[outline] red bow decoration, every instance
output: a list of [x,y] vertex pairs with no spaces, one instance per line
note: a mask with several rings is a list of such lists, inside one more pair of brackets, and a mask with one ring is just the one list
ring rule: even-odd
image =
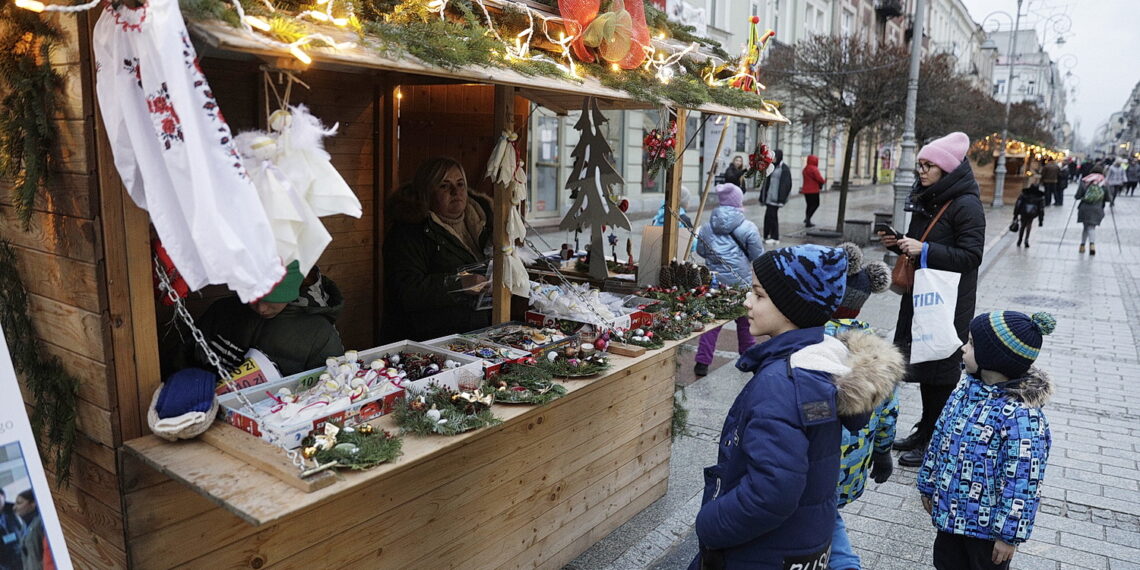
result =
[[634,69],[640,66],[646,56],[644,48],[650,44],[650,35],[645,19],[643,2],[639,0],[623,0],[614,0],[610,11],[599,14],[601,0],[558,0],[559,13],[565,20],[566,31],[575,37],[572,43],[575,54],[580,61],[595,62],[594,49],[601,59],[625,69]]

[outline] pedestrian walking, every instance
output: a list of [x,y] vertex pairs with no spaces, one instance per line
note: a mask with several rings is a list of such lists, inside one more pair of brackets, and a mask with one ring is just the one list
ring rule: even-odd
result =
[[[752,260],[758,258],[764,251],[759,232],[754,222],[746,219],[743,209],[743,192],[735,184],[725,183],[716,187],[719,204],[712,212],[708,221],[700,228],[696,248],[697,254],[704,258],[709,271],[716,272],[719,283],[734,286],[749,286]],[[705,376],[713,360],[717,339],[723,327],[716,327],[701,335],[695,359],[694,372],[697,376]],[[735,319],[738,351],[741,356],[755,343],[754,337],[750,334],[747,315]]]
[[1126,171],[1123,164],[1123,160],[1117,158],[1116,160],[1109,158],[1106,162],[1107,166],[1106,179],[1105,183],[1110,190],[1111,197],[1115,199],[1123,189],[1127,179]]
[[[978,271],[982,259],[985,239],[985,212],[981,202],[979,189],[969,163],[965,158],[970,142],[964,133],[956,132],[927,144],[918,154],[918,179],[910,195],[907,207],[913,213],[906,236],[897,240],[892,235],[880,234],[882,244],[897,253],[904,254],[914,260],[925,254],[929,268],[960,273],[954,323],[959,338],[965,342],[969,322],[974,313]],[[944,359],[909,365],[905,381],[919,383],[922,403],[921,418],[909,436],[895,442],[894,448],[904,452],[899,458],[899,465],[916,467],[920,464],[938,416],[960,376],[961,355],[956,353]],[[912,339],[913,301],[911,291],[902,294],[894,341],[909,361]],[[934,220],[924,243],[915,238],[922,235]]]
[[[830,570],[848,570],[861,568],[861,561],[851,546],[842,515],[842,509],[859,498],[864,491],[868,477],[878,484],[886,482],[893,472],[893,461],[890,452],[895,435],[898,406],[896,390],[892,389],[888,396],[874,408],[866,425],[856,431],[842,430],[836,523],[832,541],[832,550],[828,565]],[[825,327],[825,333],[834,336],[849,334],[874,335],[869,323],[857,319],[860,310],[871,294],[885,292],[890,286],[890,271],[883,262],[865,263],[861,249],[853,243],[839,244],[847,253],[848,264],[847,289],[839,308]],[[896,384],[905,372],[905,364],[897,348],[888,345],[883,355],[894,360],[893,380]]]
[[1126,170],[1126,187],[1127,195],[1130,196],[1134,195],[1135,190],[1138,184],[1140,184],[1140,162],[1134,158],[1130,160]]
[[743,156],[737,155],[732,160],[722,175],[723,183],[730,183],[735,185],[740,188],[742,192],[747,192],[743,181],[743,177],[747,169],[745,165]]
[[846,294],[847,260],[842,250],[814,245],[802,245],[768,251],[752,262],[752,289],[745,301],[751,334],[772,338],[749,349],[736,366],[753,375],[729,409],[719,440],[717,465],[706,468],[703,501],[695,523],[700,550],[689,568],[820,568],[827,565],[837,508],[836,495],[841,429],[860,429],[875,406],[889,394],[893,386],[891,368],[882,356],[893,348],[876,335],[856,334],[833,337],[825,336],[823,328]]
[[1078,223],[1084,224],[1078,253],[1085,253],[1087,242],[1089,255],[1096,255],[1096,229],[1100,224],[1105,216],[1104,207],[1106,202],[1112,207],[1114,203],[1114,197],[1111,191],[1106,188],[1106,179],[1103,173],[1105,169],[1101,164],[1092,168],[1092,173],[1082,179],[1075,198],[1078,202]]
[[1045,207],[1048,203],[1048,192],[1043,192],[1038,185],[1031,185],[1022,190],[1015,204],[1013,216],[1013,222],[1018,225],[1018,237],[1017,246],[1021,247],[1024,240],[1024,247],[1030,247],[1029,239],[1034,218],[1037,218],[1038,226],[1043,225]]
[[1051,442],[1050,428],[1042,408],[1053,392],[1050,378],[1044,371],[1032,366],[1041,351],[1042,336],[1052,333],[1056,323],[1051,315],[1041,312],[1029,316],[1012,310],[979,314],[970,324],[970,338],[962,349],[966,375],[955,390],[938,419],[931,444],[917,476],[917,489],[938,533],[933,549],[933,564],[939,570],[1007,569],[1019,545],[1030,538],[1039,503]]
[[1041,177],[1040,182],[1044,191],[1044,206],[1049,206],[1051,202],[1058,206],[1062,205],[1064,186],[1060,184],[1061,176],[1061,169],[1052,158],[1047,157],[1041,171]]
[[1079,166],[1076,159],[1073,158],[1068,161],[1067,166],[1067,171],[1068,175],[1065,182],[1066,186],[1070,183],[1074,181],[1079,179]]
[[765,215],[763,222],[763,237],[766,244],[777,244],[779,240],[779,227],[778,212],[786,203],[790,194],[792,185],[792,179],[789,167],[783,161],[783,153],[781,149],[775,149],[774,154],[775,160],[773,164],[773,169],[762,185],[759,202],[766,206]]
[[818,166],[819,160],[816,155],[808,155],[805,166],[802,172],[803,180],[801,191],[804,197],[806,206],[804,225],[809,228],[816,226],[811,220],[812,217],[819,207],[821,187],[826,184],[826,180],[820,172]]

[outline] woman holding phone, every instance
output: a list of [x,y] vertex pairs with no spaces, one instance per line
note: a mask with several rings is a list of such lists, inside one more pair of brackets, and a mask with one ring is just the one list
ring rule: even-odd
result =
[[[983,253],[985,236],[985,216],[979,189],[965,155],[970,145],[967,134],[956,132],[926,144],[918,154],[917,169],[918,180],[911,192],[906,209],[913,213],[907,230],[901,238],[886,232],[879,232],[883,246],[916,262],[925,253],[928,268],[960,273],[954,324],[958,336],[965,344],[969,323],[975,311],[977,276]],[[916,467],[921,464],[937,418],[961,375],[961,352],[940,360],[909,365],[905,381],[919,383],[922,402],[921,417],[910,436],[894,442],[894,448],[904,452],[898,459],[901,466]],[[902,292],[894,342],[909,359],[912,342],[911,329],[913,314],[912,290]],[[926,233],[925,241],[919,240]]]

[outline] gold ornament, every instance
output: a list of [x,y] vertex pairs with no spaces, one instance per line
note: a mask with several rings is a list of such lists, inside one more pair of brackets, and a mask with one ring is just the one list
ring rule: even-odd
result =
[[306,459],[311,459],[317,454],[318,450],[314,445],[309,447],[305,447],[302,451],[302,456]]

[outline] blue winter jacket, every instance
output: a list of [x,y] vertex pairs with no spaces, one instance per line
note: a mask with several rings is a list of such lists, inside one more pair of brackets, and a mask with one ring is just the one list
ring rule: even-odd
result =
[[942,411],[917,478],[918,492],[932,500],[932,522],[941,531],[988,540],[999,539],[1010,544],[1020,544],[1029,538],[1037,509],[1051,441],[1050,429],[1041,408],[1051,394],[1052,388],[1047,373],[1032,367],[1025,377],[990,386],[969,373],[960,382]]
[[[748,350],[737,363],[738,369],[755,374],[730,407],[720,436],[718,463],[705,469],[704,500],[695,525],[702,550],[689,568],[699,568],[702,558],[729,568],[785,568],[785,564],[822,562],[825,567],[836,516],[836,483],[839,466],[840,415],[866,414],[885,397],[904,370],[901,356],[890,344],[874,335],[854,334],[842,338],[824,337],[822,326],[785,332]],[[880,357],[883,351],[895,359]]]
[[708,223],[701,226],[696,245],[696,252],[705,259],[706,265],[710,270],[717,272],[719,281],[728,285],[739,286],[750,286],[752,273],[751,261],[759,257],[764,251],[761,238],[755,223],[746,219],[743,210],[732,206],[718,206],[712,212]]

